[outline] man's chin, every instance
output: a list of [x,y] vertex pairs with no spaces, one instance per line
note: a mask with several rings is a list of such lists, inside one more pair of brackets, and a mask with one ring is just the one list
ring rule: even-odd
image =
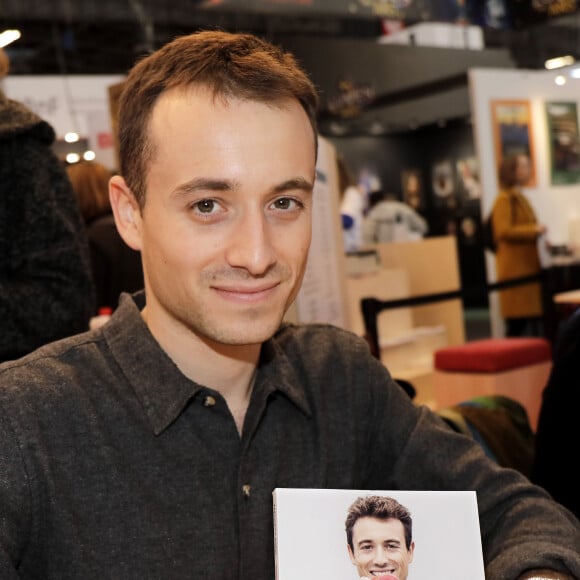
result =
[[213,332],[207,334],[206,336],[212,341],[225,346],[239,347],[256,345],[260,345],[271,338],[276,332],[281,324],[278,323],[262,324],[249,321],[244,325],[233,328],[225,328],[221,330],[217,329]]

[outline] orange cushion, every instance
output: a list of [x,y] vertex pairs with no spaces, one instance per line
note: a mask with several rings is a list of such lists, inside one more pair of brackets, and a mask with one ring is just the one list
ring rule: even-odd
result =
[[463,372],[492,373],[539,363],[551,359],[551,347],[549,341],[543,338],[519,337],[512,337],[508,338],[492,338],[472,341],[462,345],[441,348],[434,353],[434,366],[437,370]]

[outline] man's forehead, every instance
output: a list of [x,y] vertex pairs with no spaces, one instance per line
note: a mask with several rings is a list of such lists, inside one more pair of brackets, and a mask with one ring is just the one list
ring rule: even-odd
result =
[[373,517],[365,517],[357,519],[353,527],[353,539],[356,544],[368,540],[376,540],[377,535],[381,535],[383,540],[387,539],[400,540],[404,533],[403,526],[399,519],[393,518],[384,519]]

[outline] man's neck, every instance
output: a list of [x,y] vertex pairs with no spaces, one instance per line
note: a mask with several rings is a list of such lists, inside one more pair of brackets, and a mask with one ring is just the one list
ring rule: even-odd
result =
[[151,319],[146,308],[142,311],[142,316],[156,340],[185,376],[196,383],[215,390],[223,396],[234,418],[239,433],[241,433],[246,412],[250,399],[261,349],[261,344],[238,346],[215,344],[203,339],[181,325],[162,325]]

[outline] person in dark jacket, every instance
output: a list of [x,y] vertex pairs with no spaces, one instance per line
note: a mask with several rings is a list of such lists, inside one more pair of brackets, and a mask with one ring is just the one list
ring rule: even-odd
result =
[[[20,103],[9,99],[0,91],[0,361],[16,359],[51,341],[87,330],[94,303],[94,288],[90,269],[86,231],[64,166],[51,149],[55,136],[54,128]],[[9,62],[5,52],[0,48],[0,79],[8,72]]]
[[96,290],[96,314],[107,309],[114,310],[117,306],[121,292],[131,293],[143,288],[144,284],[140,252],[134,250],[127,245],[121,237],[116,227],[109,197],[108,184],[111,174],[110,170],[99,162],[82,160],[67,167],[67,172],[75,191],[81,212],[87,227],[92,271]]
[[577,309],[571,317],[563,324],[554,349],[553,366],[544,391],[535,438],[535,449],[531,477],[533,482],[543,487],[559,502],[568,508],[580,519],[580,478],[577,467],[575,451],[578,438],[577,418],[580,407],[580,390],[577,383],[578,362],[580,355],[580,309]]

